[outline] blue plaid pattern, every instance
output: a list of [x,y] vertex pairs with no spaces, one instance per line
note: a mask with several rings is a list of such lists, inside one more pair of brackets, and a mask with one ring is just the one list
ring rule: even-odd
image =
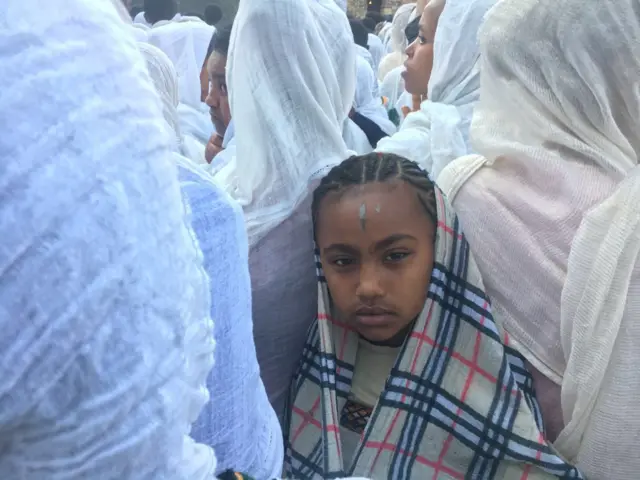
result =
[[426,304],[403,346],[365,430],[353,461],[346,462],[341,453],[339,418],[350,391],[358,340],[356,333],[332,317],[330,297],[318,257],[319,303],[317,320],[310,332],[292,388],[286,428],[285,475],[297,479],[332,479],[351,475],[380,479],[404,480],[430,478],[488,479],[582,479],[580,472],[559,457],[544,439],[543,423],[533,388],[533,382],[520,355],[508,345],[507,337],[501,332],[493,319],[489,302],[483,290],[482,281],[458,222],[440,191],[436,189],[438,216],[435,262]]

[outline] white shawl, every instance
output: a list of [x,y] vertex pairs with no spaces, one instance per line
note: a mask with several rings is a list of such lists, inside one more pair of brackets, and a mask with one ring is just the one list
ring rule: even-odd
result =
[[180,100],[178,111],[182,133],[187,139],[190,135],[202,145],[202,158],[204,163],[204,147],[209,140],[213,130],[208,107],[200,99],[201,95],[200,74],[206,55],[207,49],[215,29],[202,21],[186,20],[168,22],[159,26],[155,25],[149,32],[149,43],[157,47],[165,53],[173,63],[179,78]]
[[[0,110],[4,128],[0,137],[0,184],[3,197],[0,203],[0,359],[0,478],[34,480],[175,478],[204,479],[214,476],[215,458],[210,448],[194,444],[187,434],[207,398],[204,381],[213,361],[212,321],[209,317],[208,283],[192,232],[188,229],[159,104],[132,35],[109,0],[67,0],[61,9],[58,2],[4,0],[0,5]],[[36,102],[34,92],[47,92]]]
[[396,131],[396,127],[391,121],[379,95],[375,95],[377,88],[377,80],[374,73],[367,62],[362,58],[358,56],[356,59],[357,73],[357,83],[354,104],[355,110],[359,113],[375,123],[388,135],[393,135]]
[[332,0],[271,0],[267,2],[241,2],[233,28],[227,66],[227,79],[237,147],[235,159],[217,175],[228,191],[243,206],[251,247],[292,214],[308,194],[310,185],[349,155],[342,137],[342,126],[352,105],[355,89],[355,57],[352,35],[346,16]]
[[447,164],[460,156],[470,153],[469,130],[474,106],[479,96],[480,80],[479,75],[477,33],[481,25],[485,14],[496,0],[447,0],[446,4],[439,20],[434,43],[434,60],[428,91],[428,100],[422,102],[420,110],[409,114],[402,124],[398,133],[391,137],[382,139],[377,146],[378,151],[398,154],[416,162],[429,172],[434,180]]
[[602,0],[587,4],[578,0],[565,0],[560,9],[554,0],[502,0],[490,13],[481,34],[482,54],[482,91],[472,128],[475,148],[485,156],[457,160],[438,179],[451,195],[475,254],[494,307],[521,350],[536,367],[562,386],[562,409],[566,426],[555,445],[569,461],[576,462],[587,478],[629,480],[637,478],[640,464],[636,446],[640,433],[638,402],[640,395],[640,269],[637,264],[640,247],[640,181],[638,163],[640,147],[640,58],[637,53],[640,38],[640,23],[637,0]]

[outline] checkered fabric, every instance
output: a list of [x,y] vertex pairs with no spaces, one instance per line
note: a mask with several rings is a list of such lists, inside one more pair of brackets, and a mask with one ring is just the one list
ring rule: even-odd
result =
[[293,382],[286,429],[285,477],[299,479],[329,479],[352,475],[380,479],[406,480],[413,479],[582,479],[576,468],[566,463],[544,440],[542,422],[530,377],[519,354],[508,346],[508,339],[494,321],[479,273],[457,219],[441,192],[436,189],[438,219],[434,266],[427,301],[403,347],[365,429],[354,458],[346,463],[341,454],[340,416],[349,394],[358,345],[358,334],[332,317],[329,291],[318,259],[319,296],[317,321],[311,329],[298,372]]

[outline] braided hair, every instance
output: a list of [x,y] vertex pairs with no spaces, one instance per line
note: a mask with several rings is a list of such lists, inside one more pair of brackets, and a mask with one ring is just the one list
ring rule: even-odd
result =
[[416,189],[419,201],[433,222],[437,224],[437,214],[434,185],[427,173],[414,162],[395,154],[374,152],[369,154],[351,157],[335,167],[323,178],[320,184],[314,191],[312,205],[312,218],[315,232],[320,203],[329,193],[339,192],[353,186],[369,184],[378,182],[382,183],[397,180],[404,181]]

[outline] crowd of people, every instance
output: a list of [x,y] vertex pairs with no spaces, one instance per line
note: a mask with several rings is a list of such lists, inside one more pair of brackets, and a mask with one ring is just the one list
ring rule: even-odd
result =
[[636,480],[640,466],[634,443],[639,439],[640,329],[633,320],[640,309],[640,0],[422,0],[401,5],[390,18],[371,11],[364,19],[350,14],[344,0],[241,0],[232,25],[221,25],[222,12],[212,4],[202,15],[181,12],[177,0],[147,0],[137,10],[124,0],[4,0],[0,6],[0,110],[4,125],[0,147],[0,478],[20,480],[125,479],[362,479],[537,479]]

